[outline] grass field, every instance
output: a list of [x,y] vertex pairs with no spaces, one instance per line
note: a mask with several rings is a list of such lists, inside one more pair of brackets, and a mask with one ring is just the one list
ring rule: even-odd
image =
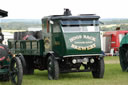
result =
[[[104,78],[102,79],[94,79],[92,76],[91,72],[74,73],[72,73],[60,74],[60,76],[59,80],[48,80],[47,75],[47,71],[40,71],[36,70],[34,75],[30,75],[24,76],[22,85],[128,85],[128,72],[122,72],[119,62],[119,61],[118,57],[105,57],[105,71]],[[0,85],[11,85],[11,83],[9,82],[0,82]]]

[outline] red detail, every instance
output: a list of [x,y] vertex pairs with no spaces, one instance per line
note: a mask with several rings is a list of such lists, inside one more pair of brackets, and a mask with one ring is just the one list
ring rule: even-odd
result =
[[117,51],[118,51],[118,49],[120,46],[119,36],[120,34],[125,35],[127,32],[128,34],[128,31],[124,31],[118,30],[120,31],[109,31],[104,33],[104,37],[111,37],[111,44],[109,45],[110,49],[113,49],[114,47],[114,52]]
[[49,21],[47,19],[47,33],[49,33]]
[[23,37],[23,40],[25,40],[31,35],[27,35]]
[[1,49],[6,49],[2,46],[0,46]]
[[6,57],[2,57],[1,59],[0,57],[0,61],[4,60],[5,58]]

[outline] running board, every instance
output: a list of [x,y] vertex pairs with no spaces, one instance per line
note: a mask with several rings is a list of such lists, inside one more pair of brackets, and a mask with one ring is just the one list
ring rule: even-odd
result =
[[61,71],[61,73],[65,73],[74,72],[89,72],[93,70],[88,69],[86,70],[69,70]]

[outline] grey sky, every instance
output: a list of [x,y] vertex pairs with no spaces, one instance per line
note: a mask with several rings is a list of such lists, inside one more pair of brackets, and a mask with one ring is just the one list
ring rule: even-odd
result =
[[1,0],[0,5],[0,9],[1,9],[5,10],[9,12],[9,16],[6,18],[9,18],[14,19],[12,18],[18,19],[16,18],[25,19],[39,19],[45,16],[51,15],[62,14],[64,8],[68,8],[71,9],[73,15],[81,14],[85,14],[87,13],[91,14],[93,13],[99,15],[103,18],[128,18],[128,13],[127,9],[128,7],[127,3],[128,1],[126,0]]

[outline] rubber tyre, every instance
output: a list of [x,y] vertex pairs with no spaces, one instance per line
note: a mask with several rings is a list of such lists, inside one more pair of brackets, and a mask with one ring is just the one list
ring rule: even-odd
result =
[[24,57],[20,52],[18,57],[20,58],[23,68],[24,70],[26,67],[26,62]]
[[49,56],[48,61],[48,65],[47,63],[48,67],[47,65],[48,73],[48,79],[51,80],[55,80],[59,79],[59,65],[57,60],[56,60],[51,56]]
[[92,72],[93,78],[103,78],[104,76],[104,59],[103,58],[99,60],[97,59],[96,58],[94,65],[93,66],[94,70]]
[[21,85],[22,83],[23,74],[23,70],[21,60],[17,57],[15,57],[11,59],[10,69],[9,73],[10,71],[10,78],[13,85]]

